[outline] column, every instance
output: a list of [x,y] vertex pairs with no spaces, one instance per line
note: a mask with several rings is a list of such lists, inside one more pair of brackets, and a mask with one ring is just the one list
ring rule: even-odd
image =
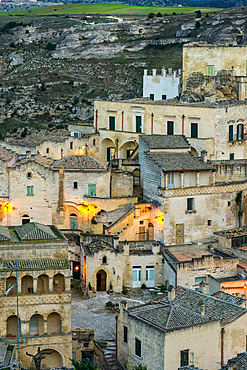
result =
[[181,172],[181,186],[179,187],[183,188],[184,186],[184,174],[185,173]]
[[165,189],[169,188],[168,187],[168,175],[166,172],[165,179]]
[[65,277],[65,291],[70,291],[70,287],[71,281],[70,275],[69,277]]
[[212,174],[212,185],[215,186],[215,171],[213,171]]
[[22,277],[18,276],[18,294],[21,294],[21,278]]
[[33,293],[37,293],[37,281],[38,279],[37,278],[33,278]]
[[44,334],[47,334],[47,320],[44,320]]
[[196,186],[199,187],[200,186],[199,181],[200,176],[200,172],[197,172],[196,177]]
[[53,277],[49,277],[49,292],[53,292]]

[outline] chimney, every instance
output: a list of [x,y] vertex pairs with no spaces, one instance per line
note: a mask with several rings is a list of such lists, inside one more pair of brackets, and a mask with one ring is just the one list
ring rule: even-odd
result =
[[152,72],[153,76],[156,76],[156,69],[152,69]]
[[168,74],[171,75],[172,73],[172,68],[168,68]]
[[205,305],[203,301],[202,300],[199,302],[200,308],[200,314],[203,316],[205,316]]
[[119,241],[119,237],[114,235],[113,238],[113,247],[114,249],[118,249]]
[[27,159],[31,158],[31,151],[26,151],[26,159]]
[[120,313],[122,313],[124,309],[127,310],[127,302],[123,300],[123,301],[120,302]]
[[203,294],[207,294],[206,284],[203,282],[202,281],[199,285],[199,291]]
[[178,69],[178,75],[181,76],[181,69]]
[[174,77],[177,77],[177,71],[174,71],[173,73]]
[[202,150],[201,153],[201,159],[205,164],[207,161],[207,151],[206,150]]
[[144,76],[148,76],[147,75],[148,70],[146,69],[144,69]]
[[170,285],[168,289],[168,297],[171,302],[175,300],[175,297],[176,295],[174,286]]
[[154,254],[158,254],[160,251],[160,245],[158,244],[152,244],[152,253]]
[[162,69],[161,72],[162,76],[165,77],[166,77],[166,69]]
[[124,254],[129,255],[129,244],[126,240],[123,242],[123,246]]

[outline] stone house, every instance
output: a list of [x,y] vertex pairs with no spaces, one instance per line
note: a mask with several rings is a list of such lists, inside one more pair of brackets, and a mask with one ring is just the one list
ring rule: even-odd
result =
[[[164,259],[161,252],[161,244],[155,241],[145,242],[138,241],[136,242],[119,242],[118,236],[93,234],[84,234],[78,231],[72,230],[63,231],[69,240],[70,257],[72,264],[77,263],[80,259],[80,276],[82,288],[88,292],[89,287],[94,291],[108,291],[112,287],[113,291],[120,292],[123,290],[123,286],[130,288],[140,288],[144,285],[150,288],[159,287],[164,284],[164,266],[163,268]],[[78,234],[80,239],[78,244]]]
[[181,287],[175,289],[172,287],[167,294],[157,300],[138,307],[128,308],[126,302],[121,304],[120,311],[117,321],[117,359],[124,367],[128,362],[130,369],[139,363],[146,363],[147,367],[156,370],[166,369],[176,370],[180,367],[192,364],[198,368],[215,370],[219,368],[219,363],[224,364],[226,359],[245,349],[246,343],[246,330],[247,312],[244,308],[210,296]]
[[168,70],[162,69],[160,75],[158,75],[156,69],[152,69],[152,74],[148,74],[148,70],[144,69],[143,82],[143,96],[155,101],[160,100],[170,99],[179,96],[181,92],[181,70],[178,71],[178,74],[170,68]]
[[247,350],[246,352],[238,353],[237,356],[236,356],[232,358],[227,361],[227,364],[223,365],[224,366],[220,369],[218,370],[235,370],[244,369],[246,368],[247,356]]
[[[17,352],[17,308],[15,267],[17,262],[18,274],[18,292],[20,327],[20,356],[22,367],[29,367],[33,365],[31,357],[27,356],[26,352],[35,355],[39,346],[41,351],[54,350],[53,354],[45,358],[41,363],[49,368],[65,366],[70,367],[70,361],[72,350],[71,319],[71,305],[70,278],[68,256],[68,241],[55,226],[47,226],[35,222],[19,226],[0,226],[0,249],[1,253],[0,270],[0,309],[1,313],[0,332],[0,342],[14,346]],[[6,297],[5,293],[11,285],[15,287]]]

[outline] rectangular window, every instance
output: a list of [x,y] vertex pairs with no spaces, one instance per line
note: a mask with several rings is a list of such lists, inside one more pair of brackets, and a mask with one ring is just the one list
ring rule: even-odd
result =
[[81,138],[81,133],[79,132],[74,132],[74,137],[77,138]]
[[150,94],[150,100],[153,100],[154,102],[154,94]]
[[193,209],[194,203],[193,205],[194,201],[193,203],[194,198],[187,198],[187,211],[192,211]]
[[166,176],[168,177],[167,180],[167,185],[168,189],[173,189],[174,187],[174,173],[170,172],[168,172]]
[[109,130],[113,130],[114,132],[115,128],[115,116],[109,116]]
[[176,224],[176,244],[183,244],[184,242],[184,223],[180,224]]
[[162,100],[166,100],[167,99],[167,95],[162,95]]
[[174,135],[174,122],[172,121],[167,121],[167,135]]
[[88,195],[91,196],[96,196],[96,184],[88,184]]
[[149,287],[154,287],[154,268],[153,266],[151,267],[146,267],[146,286]]
[[198,138],[198,123],[191,123],[191,138]]
[[31,172],[28,172],[27,175],[27,177],[29,180],[32,176]]
[[207,65],[207,76],[214,76],[214,65]]
[[244,126],[243,124],[238,124],[237,127],[237,140],[243,140]]
[[109,161],[115,159],[115,147],[108,147],[107,150],[107,161]]
[[135,338],[135,355],[138,355],[136,356],[141,357],[141,341],[139,339]]
[[78,182],[74,182],[74,189],[78,189]]
[[234,160],[234,153],[230,153],[230,160]]
[[189,350],[184,350],[180,352],[181,356],[181,367],[184,366],[188,366],[189,364]]
[[212,222],[211,220],[208,220],[208,226],[211,226]]
[[123,326],[124,332],[124,341],[123,339],[124,343],[126,343],[127,345],[128,341],[128,328],[125,326]]
[[34,187],[32,186],[27,186],[27,195],[34,195]]
[[70,148],[72,151],[73,147],[73,142],[70,142]]
[[229,125],[229,141],[233,141],[233,125]]
[[137,133],[141,133],[142,131],[141,132],[142,128],[142,117],[140,116],[136,116],[136,131]]
[[141,267],[133,267],[132,275],[133,287],[133,288],[137,287],[141,287]]

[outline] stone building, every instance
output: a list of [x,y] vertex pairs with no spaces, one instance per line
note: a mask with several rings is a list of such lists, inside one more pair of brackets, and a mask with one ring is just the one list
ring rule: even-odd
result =
[[181,92],[181,70],[178,71],[178,74],[170,68],[168,70],[162,69],[160,75],[158,75],[156,69],[152,69],[152,74],[148,74],[148,70],[144,69],[143,84],[143,97],[150,98],[150,100],[162,100],[174,98],[179,96]]
[[176,370],[180,367],[192,364],[198,368],[215,370],[219,368],[219,364],[224,364],[227,359],[246,349],[246,330],[247,312],[244,308],[210,296],[181,287],[175,289],[172,287],[167,294],[157,300],[145,305],[128,309],[126,302],[121,304],[117,325],[117,335],[118,361],[124,366],[128,363],[131,369],[140,362],[155,370],[167,369]]
[[[20,357],[23,368],[33,365],[32,358],[26,355],[26,351],[33,355],[37,354],[38,346],[43,351],[55,350],[41,362],[50,368],[70,367],[70,361],[72,350],[71,319],[71,304],[70,277],[68,257],[68,241],[55,226],[47,226],[33,222],[22,226],[0,227],[0,249],[1,253],[0,270],[0,309],[1,313],[0,332],[0,342],[14,346],[17,352],[17,308],[15,268],[16,262],[18,270],[18,286],[20,329]],[[6,297],[5,293],[11,285],[15,287]]]

